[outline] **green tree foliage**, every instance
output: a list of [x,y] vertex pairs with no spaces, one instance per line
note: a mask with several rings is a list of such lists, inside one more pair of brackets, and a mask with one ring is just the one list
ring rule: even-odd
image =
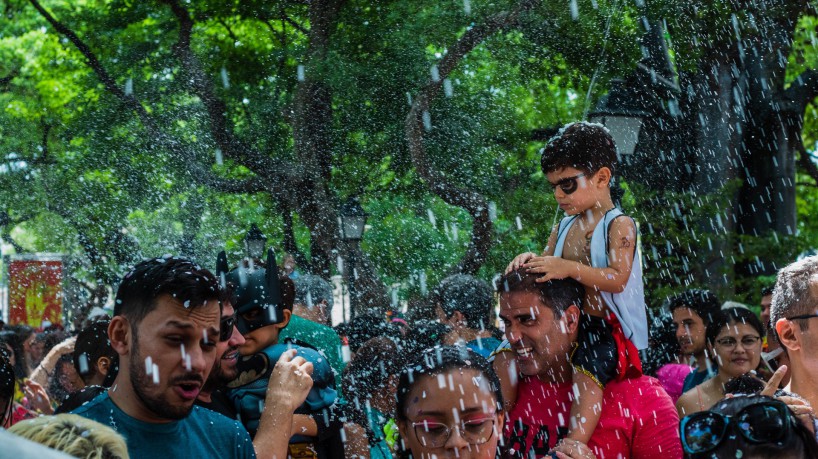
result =
[[[340,202],[359,196],[370,215],[362,249],[366,259],[360,274],[372,280],[373,303],[388,301],[383,286],[401,283],[404,297],[420,294],[419,272],[430,286],[457,268],[491,279],[516,252],[541,249],[557,216],[556,205],[538,165],[538,150],[557,126],[584,117],[615,77],[631,73],[641,56],[642,8],[624,0],[577,0],[575,10],[565,1],[358,0],[189,2],[110,0],[0,0],[0,191],[0,234],[18,250],[69,253],[77,259],[75,274],[89,285],[112,284],[132,261],[169,252],[187,253],[210,265],[223,247],[235,263],[241,255],[241,238],[251,222],[258,223],[274,246],[294,253],[302,268],[327,276],[338,273],[337,257],[348,253],[336,230]],[[783,261],[792,254],[733,236],[729,221],[730,195],[660,194],[633,186],[627,207],[641,221],[653,305],[670,292],[719,276],[735,279],[732,259]],[[718,44],[729,40],[734,7],[727,3],[666,1],[648,4],[649,19],[666,18],[678,71],[695,75],[705,57],[696,43]],[[787,82],[815,66],[813,17],[805,14],[799,25]],[[813,184],[798,188],[799,232],[790,248],[812,245],[815,233]],[[419,145],[406,132],[421,101],[426,101]],[[806,116],[804,138],[809,146],[816,141],[814,117]],[[729,264],[708,269],[715,256],[709,245],[722,249]],[[721,212],[727,229],[721,232],[706,223]],[[803,165],[802,182],[812,183],[813,177]],[[459,201],[442,190],[457,190]],[[664,256],[670,238],[672,253]]]

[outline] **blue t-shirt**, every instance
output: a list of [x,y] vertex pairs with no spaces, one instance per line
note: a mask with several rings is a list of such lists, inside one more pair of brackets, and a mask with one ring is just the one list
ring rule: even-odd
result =
[[125,438],[129,454],[131,459],[182,458],[255,458],[254,448],[248,433],[241,424],[222,415],[198,406],[194,406],[189,416],[181,420],[163,424],[147,423],[136,419],[128,415],[115,405],[106,392],[73,411],[73,413],[101,423],[112,428]]
[[715,376],[716,372],[712,366],[708,365],[709,366],[703,370],[705,371],[699,371],[697,369],[688,374],[684,381],[683,386],[682,393],[686,392],[694,388]]

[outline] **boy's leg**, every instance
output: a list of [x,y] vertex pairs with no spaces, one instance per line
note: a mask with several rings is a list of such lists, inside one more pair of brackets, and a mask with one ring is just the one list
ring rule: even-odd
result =
[[588,375],[575,369],[573,376],[574,393],[576,397],[571,406],[571,415],[569,428],[569,432],[567,438],[585,443],[589,442],[594,430],[600,419],[603,396],[603,390],[595,379]]

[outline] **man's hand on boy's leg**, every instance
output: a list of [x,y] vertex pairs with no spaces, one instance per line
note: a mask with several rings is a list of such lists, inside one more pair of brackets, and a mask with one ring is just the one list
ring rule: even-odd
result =
[[526,262],[532,258],[537,257],[537,254],[531,252],[527,252],[518,255],[510,262],[505,271],[504,274],[509,274],[509,273],[518,269],[523,266]]
[[538,274],[544,274],[536,280],[538,282],[545,282],[552,279],[557,279],[574,278],[579,272],[579,263],[558,257],[550,256],[544,256],[540,257],[533,257],[521,266],[529,273]]

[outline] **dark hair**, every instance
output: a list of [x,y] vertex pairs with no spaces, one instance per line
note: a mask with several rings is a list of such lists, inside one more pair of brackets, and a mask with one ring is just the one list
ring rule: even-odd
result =
[[16,378],[21,380],[27,377],[26,362],[23,347],[23,340],[21,340],[19,334],[10,328],[0,331],[0,344],[8,344],[12,349],[13,354],[14,352],[15,363],[13,367],[15,376]]
[[473,276],[462,274],[454,274],[443,279],[433,292],[434,300],[443,310],[447,318],[451,317],[456,311],[460,311],[466,319],[470,328],[475,328],[485,329],[489,322],[494,299],[492,290],[488,283]]
[[772,295],[774,290],[774,286],[766,286],[761,288],[760,293],[762,297],[766,296],[770,296]]
[[4,427],[6,421],[11,414],[15,390],[16,390],[16,380],[15,371],[6,356],[4,352],[0,352],[0,406],[6,408],[0,415],[0,430]]
[[395,341],[383,336],[373,338],[362,345],[356,353],[355,358],[343,369],[342,384],[346,400],[353,400],[357,397],[361,404],[375,392],[379,390],[390,376],[398,374],[403,367],[402,356]]
[[114,308],[114,315],[123,315],[136,327],[157,305],[156,299],[163,295],[169,295],[188,308],[200,307],[208,301],[220,299],[219,283],[212,273],[186,258],[167,256],[145,260],[136,265],[130,272],[125,275],[117,291]]
[[73,364],[80,377],[87,385],[97,372],[97,363],[100,358],[106,357],[110,359],[111,363],[109,367],[109,371],[102,385],[109,388],[113,381],[112,374],[116,374],[116,370],[118,361],[118,355],[111,346],[107,331],[110,320],[95,322],[84,329],[78,334],[73,354]]
[[724,394],[743,395],[750,395],[755,394],[763,390],[765,386],[765,382],[751,373],[745,373],[745,374],[731,379],[726,382],[724,386]]
[[63,330],[53,330],[38,333],[35,338],[35,342],[42,343],[43,347],[41,358],[48,354],[54,347],[70,337],[69,333]]
[[662,314],[657,316],[652,319],[652,325],[650,329],[650,345],[646,351],[646,357],[643,363],[643,371],[646,375],[655,376],[657,371],[665,365],[675,361],[682,351],[675,335],[675,327],[672,321],[672,317],[667,314]]
[[540,283],[536,282],[538,276],[521,270],[515,270],[501,277],[497,285],[497,290],[501,295],[516,292],[534,292],[538,293],[543,304],[552,310],[556,319],[561,318],[566,309],[572,305],[581,307],[585,294],[585,288],[578,281],[569,278],[563,279],[555,279]]
[[427,349],[435,346],[442,345],[444,337],[451,331],[450,327],[435,320],[418,320],[413,323],[401,343],[403,347],[402,352],[408,355],[414,355]]
[[61,404],[71,393],[71,392],[64,387],[60,378],[64,371],[65,366],[66,367],[73,369],[73,358],[71,354],[64,354],[58,359],[53,371],[48,380],[47,392],[51,399]]
[[478,371],[487,378],[497,403],[496,408],[498,412],[502,410],[503,402],[499,379],[495,373],[491,364],[484,358],[467,347],[457,346],[439,346],[427,350],[413,358],[401,373],[397,391],[397,403],[395,417],[399,420],[406,420],[406,404],[408,396],[415,382],[424,376],[431,376],[438,375],[453,369],[473,369]]
[[700,289],[691,289],[682,292],[669,298],[667,305],[668,309],[671,313],[681,307],[689,308],[701,317],[706,326],[712,321],[714,316],[720,311],[721,303],[714,293],[708,290]]
[[708,343],[714,345],[715,341],[722,329],[732,324],[745,323],[751,325],[758,333],[762,339],[765,335],[765,329],[761,322],[755,314],[747,308],[739,307],[735,307],[720,311],[714,316],[712,321],[707,325],[706,332],[706,338]]
[[[736,451],[742,451],[744,457],[777,459],[790,458],[818,458],[818,445],[814,436],[801,422],[796,419],[794,414],[787,408],[790,424],[789,435],[778,443],[752,443],[745,440],[743,436],[726,434],[723,440],[715,450],[704,453],[689,455],[690,459],[702,459],[716,457],[734,457]],[[715,404],[709,411],[730,416],[735,415],[744,408],[756,404],[773,401],[773,398],[761,395],[745,395],[723,399]]]
[[398,339],[401,335],[400,331],[395,325],[387,323],[384,317],[380,315],[371,313],[357,316],[346,323],[340,324],[334,328],[336,332],[341,338],[346,338],[351,351],[356,352],[366,342],[373,338],[380,336],[385,336]]
[[576,122],[565,125],[548,143],[541,151],[541,167],[544,174],[569,167],[574,168],[588,174],[593,174],[603,167],[609,168],[613,178],[617,162],[617,152],[613,138],[604,126],[585,122]]

